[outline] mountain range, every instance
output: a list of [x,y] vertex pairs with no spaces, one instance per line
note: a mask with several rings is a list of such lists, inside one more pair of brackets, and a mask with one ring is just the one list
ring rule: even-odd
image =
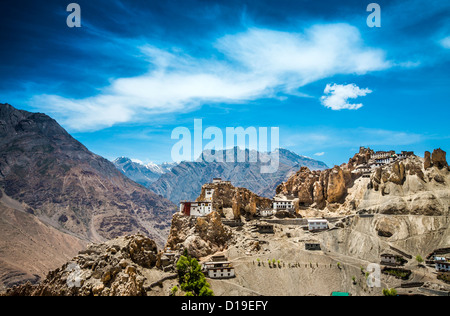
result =
[[[246,188],[262,196],[270,198],[274,196],[276,187],[296,172],[302,167],[307,167],[312,170],[323,170],[328,168],[325,163],[303,156],[294,153],[288,150],[280,148],[273,152],[279,156],[279,163],[277,171],[273,173],[261,173],[261,169],[270,158],[268,154],[235,147],[231,149],[217,151],[205,150],[197,161],[184,161],[180,163],[162,164],[157,168],[153,165],[144,165],[124,157],[116,159],[114,163],[118,169],[131,179],[145,186],[156,193],[168,199],[174,203],[178,203],[182,200],[195,200],[201,190],[203,184],[211,182],[214,177],[229,181],[234,185]],[[226,157],[235,157],[232,162],[227,162]],[[253,153],[257,159],[255,163],[250,158]],[[221,163],[211,157],[222,157]],[[236,158],[240,156],[245,157],[241,162]]]
[[151,163],[145,164],[141,162],[125,157],[119,157],[113,161],[114,165],[125,175],[136,182],[146,187],[150,187],[152,183],[156,181],[165,173],[170,172],[172,168],[177,164],[175,163],[167,163],[159,164]]

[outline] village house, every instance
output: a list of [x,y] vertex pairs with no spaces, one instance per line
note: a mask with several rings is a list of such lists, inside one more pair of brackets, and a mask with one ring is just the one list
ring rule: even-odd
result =
[[211,183],[216,184],[218,184],[222,182],[222,179],[220,178],[213,178],[213,182]]
[[397,261],[397,259],[396,255],[390,254],[381,254],[381,264],[386,265],[396,265]]
[[268,217],[273,216],[275,212],[274,211],[273,209],[264,209],[260,211],[260,216],[263,217]]
[[211,261],[203,263],[203,270],[209,278],[216,279],[231,278],[235,277],[235,270],[231,262],[230,263],[224,255],[220,255],[211,257]]
[[207,201],[191,202],[183,201],[185,202],[180,202],[180,213],[186,215],[184,216],[189,216],[200,217],[205,216],[211,213],[212,211],[212,203],[211,201]]
[[[402,152],[397,154],[392,150],[390,151],[378,151],[371,155],[369,161],[365,164],[358,165],[352,172],[355,173],[362,174],[363,177],[370,177],[371,172],[375,169],[394,162],[414,155],[414,152],[410,151],[400,151]],[[359,151],[365,150],[365,147],[361,147]]]
[[311,231],[318,231],[327,230],[328,228],[328,221],[325,219],[308,219],[308,230]]
[[392,157],[395,155],[395,151],[393,150],[389,151],[381,151],[375,152],[372,156],[371,154],[371,158],[376,160],[379,159],[384,159]]
[[270,224],[262,223],[258,224],[257,223],[256,227],[259,233],[263,233],[263,234],[267,233],[270,234],[274,233],[274,226]]
[[274,199],[273,202],[273,208],[275,211],[286,210],[294,210],[294,204],[293,200],[288,200]]
[[403,159],[414,155],[414,152],[412,151],[402,151],[401,153],[397,154],[397,158],[399,159]]
[[436,271],[441,272],[449,272],[450,270],[450,262],[442,261],[436,261],[435,264]]
[[386,157],[388,158],[384,158],[376,159],[375,161],[376,163],[382,165],[389,164],[395,161],[397,159],[394,157]]
[[316,251],[321,250],[321,246],[319,242],[315,241],[307,241],[309,242],[305,242],[305,250],[312,251]]

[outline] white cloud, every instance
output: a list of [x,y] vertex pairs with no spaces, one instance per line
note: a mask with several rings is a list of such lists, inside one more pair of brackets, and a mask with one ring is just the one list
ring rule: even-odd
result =
[[356,99],[357,97],[364,96],[373,92],[369,88],[362,89],[354,84],[342,85],[332,84],[334,85],[327,84],[324,93],[327,95],[321,97],[321,101],[323,105],[334,110],[341,110],[343,109],[356,110],[362,107],[363,105],[362,103],[356,104],[352,104],[348,102],[348,99]]
[[149,72],[143,75],[129,78],[116,78],[96,96],[76,100],[53,95],[37,95],[32,101],[32,105],[53,115],[66,127],[72,130],[98,130],[117,124],[145,120],[155,114],[189,111],[206,103],[220,102],[233,104],[263,98],[276,98],[281,93],[289,95],[301,95],[297,89],[312,82],[339,74],[363,74],[373,71],[382,70],[392,66],[391,62],[386,61],[384,51],[365,46],[357,28],[346,24],[315,25],[301,33],[293,33],[255,28],[249,29],[245,32],[226,36],[217,40],[213,47],[221,58],[202,59],[187,55],[181,51],[171,52],[148,45],[140,48],[151,63]]
[[314,154],[316,156],[324,156],[325,154],[325,152],[319,152]]
[[440,42],[441,46],[447,49],[450,49],[450,36],[446,37],[440,40]]

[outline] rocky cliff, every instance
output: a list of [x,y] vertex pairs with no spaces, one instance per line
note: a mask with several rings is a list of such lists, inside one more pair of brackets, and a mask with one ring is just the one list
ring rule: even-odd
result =
[[243,216],[249,219],[253,218],[259,210],[267,209],[272,207],[272,199],[261,197],[246,188],[236,187],[229,182],[224,181],[219,183],[209,183],[202,186],[200,196],[195,200],[200,201],[205,201],[205,195],[207,190],[214,190],[212,201],[213,201],[213,209],[218,211],[221,215],[225,216],[224,211],[226,209],[233,209],[233,219],[240,220],[242,215]]
[[188,217],[178,213],[173,216],[170,234],[166,246],[173,250],[181,252],[186,249],[191,256],[198,258],[204,257],[225,249],[232,235],[231,231],[227,226],[223,225],[221,217],[218,212],[213,212],[207,216],[198,218]]

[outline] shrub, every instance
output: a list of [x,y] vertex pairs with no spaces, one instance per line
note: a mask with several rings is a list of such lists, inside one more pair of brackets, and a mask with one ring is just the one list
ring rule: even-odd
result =
[[394,289],[383,289],[383,291],[382,291],[384,296],[397,296],[397,291]]

